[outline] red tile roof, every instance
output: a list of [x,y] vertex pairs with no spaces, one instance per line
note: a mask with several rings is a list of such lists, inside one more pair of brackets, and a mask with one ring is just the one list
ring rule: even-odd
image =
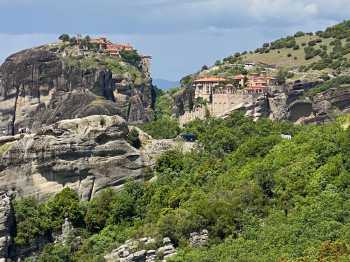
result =
[[243,75],[237,75],[233,78],[236,80],[241,80],[245,78],[245,76]]
[[227,80],[228,79],[217,77],[202,77],[204,78],[199,78],[194,81],[195,83],[202,82],[226,82]]

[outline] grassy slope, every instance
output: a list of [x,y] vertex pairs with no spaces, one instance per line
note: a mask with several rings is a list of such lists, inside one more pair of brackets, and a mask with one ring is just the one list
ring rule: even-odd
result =
[[[309,60],[305,60],[304,48],[300,45],[303,43],[307,43],[312,40],[320,38],[316,36],[310,36],[305,36],[296,38],[296,42],[301,48],[298,50],[294,50],[291,48],[285,48],[273,50],[272,49],[269,53],[263,54],[256,53],[252,54],[248,54],[243,56],[243,61],[256,62],[254,63],[260,62],[268,64],[275,64],[279,66],[295,66],[308,65],[321,59],[319,57],[315,57]],[[293,55],[291,57],[287,57],[288,53]],[[328,43],[332,40],[328,39],[326,40]],[[299,58],[296,60],[293,58],[295,57]],[[320,44],[325,44],[324,42]],[[319,47],[319,43],[317,46]]]
[[[273,64],[284,67],[295,66],[308,65],[312,63],[320,60],[320,57],[318,56],[308,60],[305,60],[304,48],[301,43],[307,43],[312,40],[321,38],[315,35],[311,36],[307,35],[305,36],[295,38],[297,43],[300,47],[300,50],[294,50],[291,48],[284,48],[280,49],[272,50],[268,53],[262,54],[257,53],[244,55],[243,57],[243,61],[257,62],[261,62],[269,64]],[[314,48],[319,49],[321,45],[326,45],[329,53],[332,48],[330,44],[335,38],[327,38],[329,39],[322,38],[322,43],[318,43]],[[291,57],[287,57],[288,53],[292,55]],[[297,60],[293,59],[297,56]]]

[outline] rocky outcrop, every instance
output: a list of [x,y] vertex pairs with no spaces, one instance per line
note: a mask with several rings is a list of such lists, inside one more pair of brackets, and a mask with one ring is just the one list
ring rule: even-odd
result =
[[146,262],[165,261],[172,256],[176,255],[176,250],[174,246],[171,242],[170,238],[167,237],[163,239],[162,244],[157,244],[155,239],[148,237],[135,240],[128,240],[122,245],[105,256],[106,262]]
[[[128,240],[122,245],[108,254],[104,257],[107,262],[145,262],[166,261],[177,254],[176,249],[169,237],[165,237],[161,242],[153,238],[149,237],[134,240],[132,239]],[[194,248],[204,247],[208,245],[209,237],[208,230],[204,229],[200,233],[196,232],[191,232],[189,240],[189,245]]]
[[201,233],[195,232],[191,233],[190,236],[190,240],[189,240],[191,248],[192,247],[202,247],[207,245],[208,244],[209,236],[208,230],[205,229],[200,232]]
[[[174,114],[179,117],[180,124],[184,124],[198,118],[205,118],[207,112],[212,116],[225,118],[229,114],[234,111],[244,111],[246,115],[256,120],[262,117],[268,117],[272,120],[288,120],[297,123],[321,123],[332,120],[339,115],[350,112],[350,85],[342,85],[336,88],[332,88],[314,95],[309,91],[316,87],[323,82],[317,81],[310,82],[300,81],[296,81],[287,85],[270,87],[265,95],[247,93],[243,91],[236,92],[235,94],[225,94],[226,101],[222,100],[217,103],[208,103],[206,107],[193,107],[194,95],[192,88],[186,88],[178,92],[174,97],[175,105],[174,110]],[[224,112],[220,112],[221,108],[230,104],[230,108]]]
[[326,112],[332,109],[332,108],[342,112],[348,111],[350,108],[350,86],[343,87],[337,88],[332,88],[328,90],[316,95],[313,99],[314,106],[315,110],[320,113],[322,112]]
[[144,170],[149,164],[142,153],[128,143],[127,139],[129,132],[128,126],[125,120],[118,116],[90,116],[85,118],[70,120],[64,120],[40,129],[37,133],[18,136],[15,141],[7,139],[0,146],[0,189],[7,190],[15,190],[18,196],[33,196],[44,199],[51,195],[60,191],[67,186],[77,191],[82,199],[88,200],[105,187],[120,188],[129,177],[138,180],[143,179]]
[[6,192],[2,192],[0,195],[0,262],[6,262],[10,252],[10,247],[12,243],[12,241],[11,236],[12,234],[11,230],[13,229],[14,220],[13,211],[11,203],[11,195]]
[[269,118],[273,120],[282,120],[287,118],[288,112],[288,94],[285,92],[280,92],[280,90],[274,90],[269,93],[268,100],[269,109],[270,113]]
[[[19,52],[9,57],[0,68],[0,134],[13,134],[25,128],[36,130],[44,124],[51,124],[64,119],[76,118],[99,114],[108,115],[118,115],[130,122],[148,121],[152,118],[155,96],[155,92],[149,77],[142,73],[142,69],[128,66],[134,70],[138,70],[139,77],[144,79],[133,80],[130,72],[115,74],[104,62],[105,57],[96,57],[94,53],[86,54],[93,57],[70,57],[64,56],[64,52],[60,52],[58,47],[48,45]],[[124,65],[120,61],[120,66]]]
[[189,87],[187,88],[182,89],[174,95],[174,103],[173,114],[177,116],[183,115],[184,113],[192,110],[194,106],[194,97],[195,93],[193,88]]

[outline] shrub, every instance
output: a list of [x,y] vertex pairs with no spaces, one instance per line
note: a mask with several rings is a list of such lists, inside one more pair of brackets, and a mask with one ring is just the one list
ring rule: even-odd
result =
[[126,62],[132,65],[137,66],[138,66],[141,60],[141,58],[139,54],[138,54],[136,50],[129,51],[125,50],[122,50],[120,53],[121,58]]
[[139,127],[154,138],[159,139],[168,139],[177,137],[180,134],[181,130],[178,121],[170,117],[166,116],[162,118],[152,122],[141,125]]
[[59,40],[63,41],[64,42],[69,42],[70,40],[70,36],[67,34],[61,34],[63,35],[59,36]]
[[316,40],[312,40],[308,42],[308,43],[309,46],[313,46],[317,45],[317,44],[322,42],[322,40],[320,39],[314,39]]
[[47,209],[48,215],[51,221],[51,225],[54,230],[60,230],[62,225],[64,222],[65,218],[68,218],[72,224],[76,227],[80,227],[84,226],[84,216],[85,210],[80,204],[79,198],[76,192],[69,188],[64,188],[61,192],[57,194],[47,202]]
[[305,33],[301,31],[297,32],[294,36],[295,37],[300,37],[305,36]]
[[16,230],[15,241],[16,245],[21,246],[30,246],[33,240],[34,241],[49,234],[51,227],[50,221],[46,210],[44,206],[39,204],[38,201],[31,197],[15,201],[14,207],[16,223]]
[[139,134],[137,130],[138,129],[133,128],[129,133],[127,137],[128,142],[134,147],[136,148],[140,148],[141,146],[141,142],[139,138]]
[[222,62],[221,60],[217,60],[215,63],[215,66],[219,66],[223,63]]
[[112,207],[112,204],[116,196],[116,194],[113,190],[109,189],[105,190],[103,190],[99,195],[92,200],[88,206],[86,214],[84,220],[86,224],[88,230],[92,232],[98,232],[103,229],[106,225],[110,215],[110,211]]
[[322,51],[320,49],[316,49],[310,46],[304,48],[305,55],[305,59],[307,60],[311,59],[320,54],[321,54]]
[[209,69],[210,68],[206,65],[203,65],[201,71],[204,71]]

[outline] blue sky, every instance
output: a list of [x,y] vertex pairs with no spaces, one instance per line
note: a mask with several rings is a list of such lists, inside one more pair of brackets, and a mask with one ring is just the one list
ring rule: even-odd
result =
[[56,40],[58,35],[64,32],[72,34],[77,33],[106,36],[117,42],[129,42],[142,52],[153,56],[153,77],[177,80],[183,76],[197,70],[204,64],[212,64],[217,60],[238,51],[250,50],[259,46],[264,42],[299,31],[315,31],[346,19],[350,18],[350,0],[200,0],[58,0],[0,0],[0,61],[4,60],[8,55],[16,51]]

